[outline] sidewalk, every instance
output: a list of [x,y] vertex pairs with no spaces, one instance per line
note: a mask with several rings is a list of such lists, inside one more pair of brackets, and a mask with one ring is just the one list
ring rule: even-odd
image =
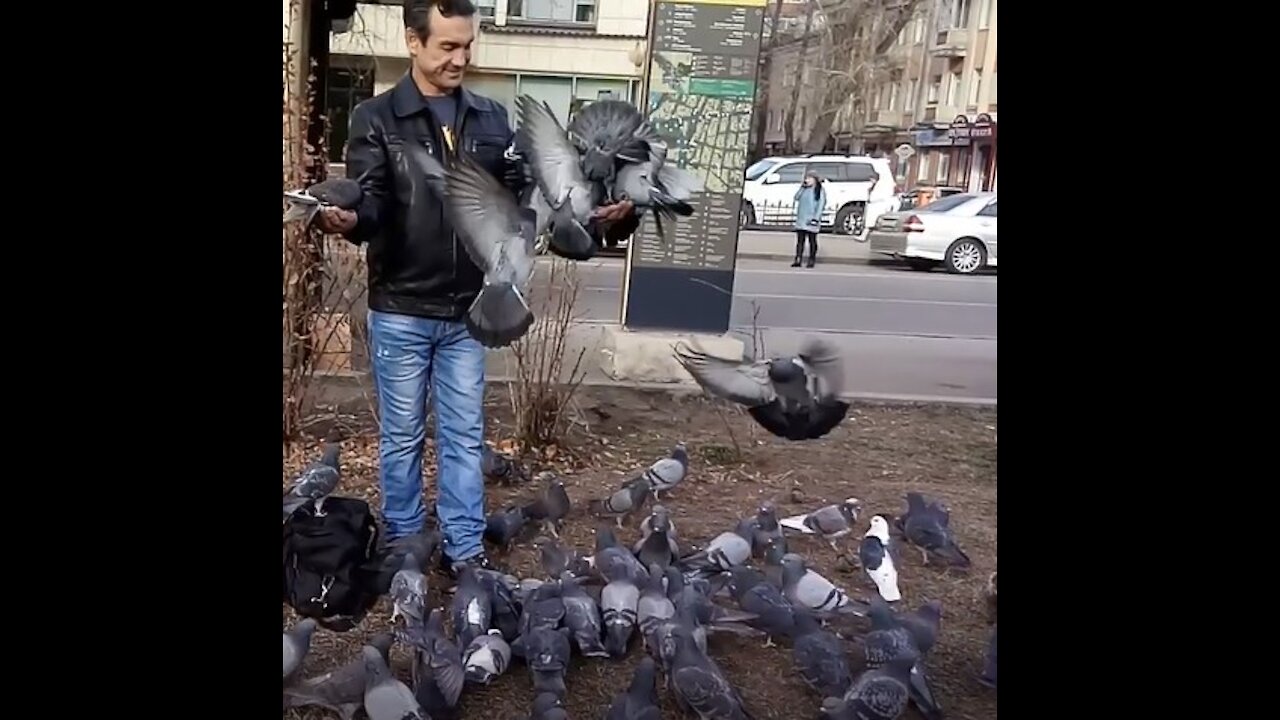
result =
[[[743,230],[739,232],[738,258],[747,258],[789,261],[793,259],[796,241],[794,232],[782,230],[761,231],[757,230]],[[865,242],[858,242],[850,236],[828,233],[823,233],[818,236],[818,256],[820,261],[829,263],[866,265],[871,257],[869,244]]]

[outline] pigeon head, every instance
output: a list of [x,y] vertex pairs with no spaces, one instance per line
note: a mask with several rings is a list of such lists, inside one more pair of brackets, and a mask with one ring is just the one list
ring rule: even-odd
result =
[[671,454],[672,458],[677,460],[683,465],[687,465],[688,458],[687,449],[685,443],[681,442],[676,445]]
[[563,707],[563,703],[559,697],[553,693],[545,692],[537,695],[532,704],[532,716],[537,717],[548,712],[553,709]]
[[772,382],[780,384],[786,384],[794,382],[799,379],[803,378],[804,372],[803,368],[790,359],[774,359],[769,361],[768,372],[768,376]]
[[650,527],[653,532],[662,533],[668,532],[670,528],[670,519],[668,510],[663,505],[655,505],[652,511],[650,523]]
[[806,574],[807,569],[803,560],[800,556],[793,553],[789,553],[784,555],[781,562],[783,579],[785,587],[791,587],[802,577]]
[[849,517],[855,517],[861,508],[861,502],[856,498],[851,497],[844,500],[844,501],[840,506],[841,510]]
[[883,516],[877,515],[870,520],[870,529],[866,535],[879,538],[883,544],[888,544],[890,538],[888,524]]
[[775,504],[771,501],[766,500],[758,507],[757,518],[762,528],[771,531],[777,528],[777,513]]
[[933,600],[921,606],[917,611],[920,616],[935,623],[941,619],[942,615],[942,605],[941,601]]
[[913,491],[906,494],[905,498],[908,508],[908,513],[914,513],[924,511],[926,507],[926,501],[922,494]]
[[749,541],[753,540],[755,527],[755,518],[747,518],[741,520],[735,527],[734,532],[741,537]]

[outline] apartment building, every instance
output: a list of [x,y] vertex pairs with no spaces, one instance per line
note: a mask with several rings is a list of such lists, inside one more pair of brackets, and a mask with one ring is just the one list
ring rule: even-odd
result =
[[[467,87],[513,108],[516,95],[527,94],[547,102],[563,123],[582,103],[608,96],[635,101],[642,80],[649,5],[648,0],[473,0],[480,10],[480,30],[466,82]],[[359,102],[393,86],[409,69],[400,0],[380,0],[359,4],[345,31],[331,33],[327,109],[331,124],[329,144],[330,162],[342,162],[350,110]]]

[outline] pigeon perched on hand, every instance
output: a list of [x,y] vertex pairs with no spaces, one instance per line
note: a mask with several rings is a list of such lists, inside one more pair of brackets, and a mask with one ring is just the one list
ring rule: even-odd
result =
[[828,541],[833,549],[838,551],[837,540],[851,533],[855,527],[861,505],[859,499],[850,497],[841,503],[824,506],[805,515],[785,518],[780,521],[783,527],[808,534],[818,534]]
[[688,457],[686,448],[683,443],[679,443],[673,450],[670,456],[657,461],[642,474],[648,484],[655,500],[660,500],[660,492],[666,492],[675,487],[685,479],[688,469]]
[[970,567],[970,559],[958,545],[949,524],[950,513],[938,502],[926,499],[923,495],[917,492],[909,492],[906,496],[908,508],[906,513],[899,518],[899,526],[902,530],[907,541],[921,549],[923,561],[928,565],[930,553],[934,553],[952,565],[963,567]]
[[[284,704],[285,708],[313,706],[324,708],[336,713],[344,720],[352,720],[357,712],[362,709],[367,675],[366,664],[362,653],[351,661],[329,672],[302,681],[284,689]],[[370,640],[369,645],[377,649],[386,663],[390,663],[389,651],[395,640],[389,633],[379,633]]]
[[551,228],[549,248],[556,254],[571,260],[588,260],[596,254],[598,246],[588,227],[596,207],[603,198],[601,188],[588,180],[583,170],[579,153],[549,107],[526,94],[516,98],[517,117],[516,148],[524,158],[534,180],[535,190],[531,195],[529,204],[535,215],[537,232]]
[[462,320],[472,337],[488,348],[506,347],[522,337],[532,325],[535,319],[524,296],[533,272],[535,261],[536,218],[533,212],[519,206],[502,184],[464,152],[447,169],[419,143],[404,143],[409,156],[425,176],[428,186],[442,199],[446,214],[469,258],[484,275],[484,284]]
[[499,629],[491,629],[485,634],[474,637],[466,648],[463,655],[464,674],[467,681],[480,685],[487,685],[504,673],[510,663],[511,650]]
[[621,528],[625,520],[642,509],[645,503],[651,494],[651,487],[646,477],[640,476],[630,480],[619,490],[603,500],[593,499],[589,502],[589,508],[594,515],[601,516],[615,516],[617,527]]
[[341,479],[339,463],[340,446],[331,443],[325,446],[323,457],[318,461],[310,463],[297,477],[285,493],[283,503],[285,520],[299,507],[309,501],[315,501],[315,517],[324,517],[322,505],[325,498],[335,491]]
[[688,217],[694,215],[694,209],[688,202],[692,195],[705,189],[703,181],[689,172],[667,162],[668,144],[648,122],[643,122],[634,134],[648,143],[649,150],[647,158],[641,162],[624,162],[616,171],[612,196],[617,201],[630,200],[640,212],[652,209],[658,237],[669,247],[672,243],[663,224],[664,219],[673,223],[680,217]]
[[366,669],[366,685],[363,702],[365,711],[370,720],[429,720],[411,690],[402,682],[395,678],[378,648],[365,645],[362,651]]
[[285,193],[287,208],[283,218],[283,224],[301,219],[307,227],[322,208],[335,207],[345,210],[356,210],[363,200],[363,191],[358,182],[345,178],[337,177],[328,179],[312,185],[304,190]]
[[300,674],[305,656],[309,651],[312,636],[317,626],[317,622],[309,617],[298,622],[292,629],[283,632],[283,681],[286,686],[292,683]]
[[890,536],[888,524],[883,516],[877,515],[871,519],[870,526],[859,547],[859,560],[868,577],[873,581],[881,597],[890,602],[895,602],[901,599],[898,583],[898,577],[890,546]]
[[754,421],[773,435],[792,441],[815,439],[825,436],[843,420],[850,404],[840,399],[843,386],[842,361],[831,343],[815,338],[807,341],[798,355],[757,361],[739,362],[722,360],[679,344],[675,348],[675,358],[706,392],[746,407]]

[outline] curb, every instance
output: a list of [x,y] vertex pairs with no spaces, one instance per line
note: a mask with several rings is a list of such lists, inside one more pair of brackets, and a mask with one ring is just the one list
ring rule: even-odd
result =
[[[871,265],[872,258],[830,257],[824,257],[820,254],[818,259],[820,264],[824,263],[829,264],[860,265]],[[789,262],[794,259],[794,255],[786,254],[762,253],[739,252],[736,257],[741,258],[768,260],[777,260]]]

